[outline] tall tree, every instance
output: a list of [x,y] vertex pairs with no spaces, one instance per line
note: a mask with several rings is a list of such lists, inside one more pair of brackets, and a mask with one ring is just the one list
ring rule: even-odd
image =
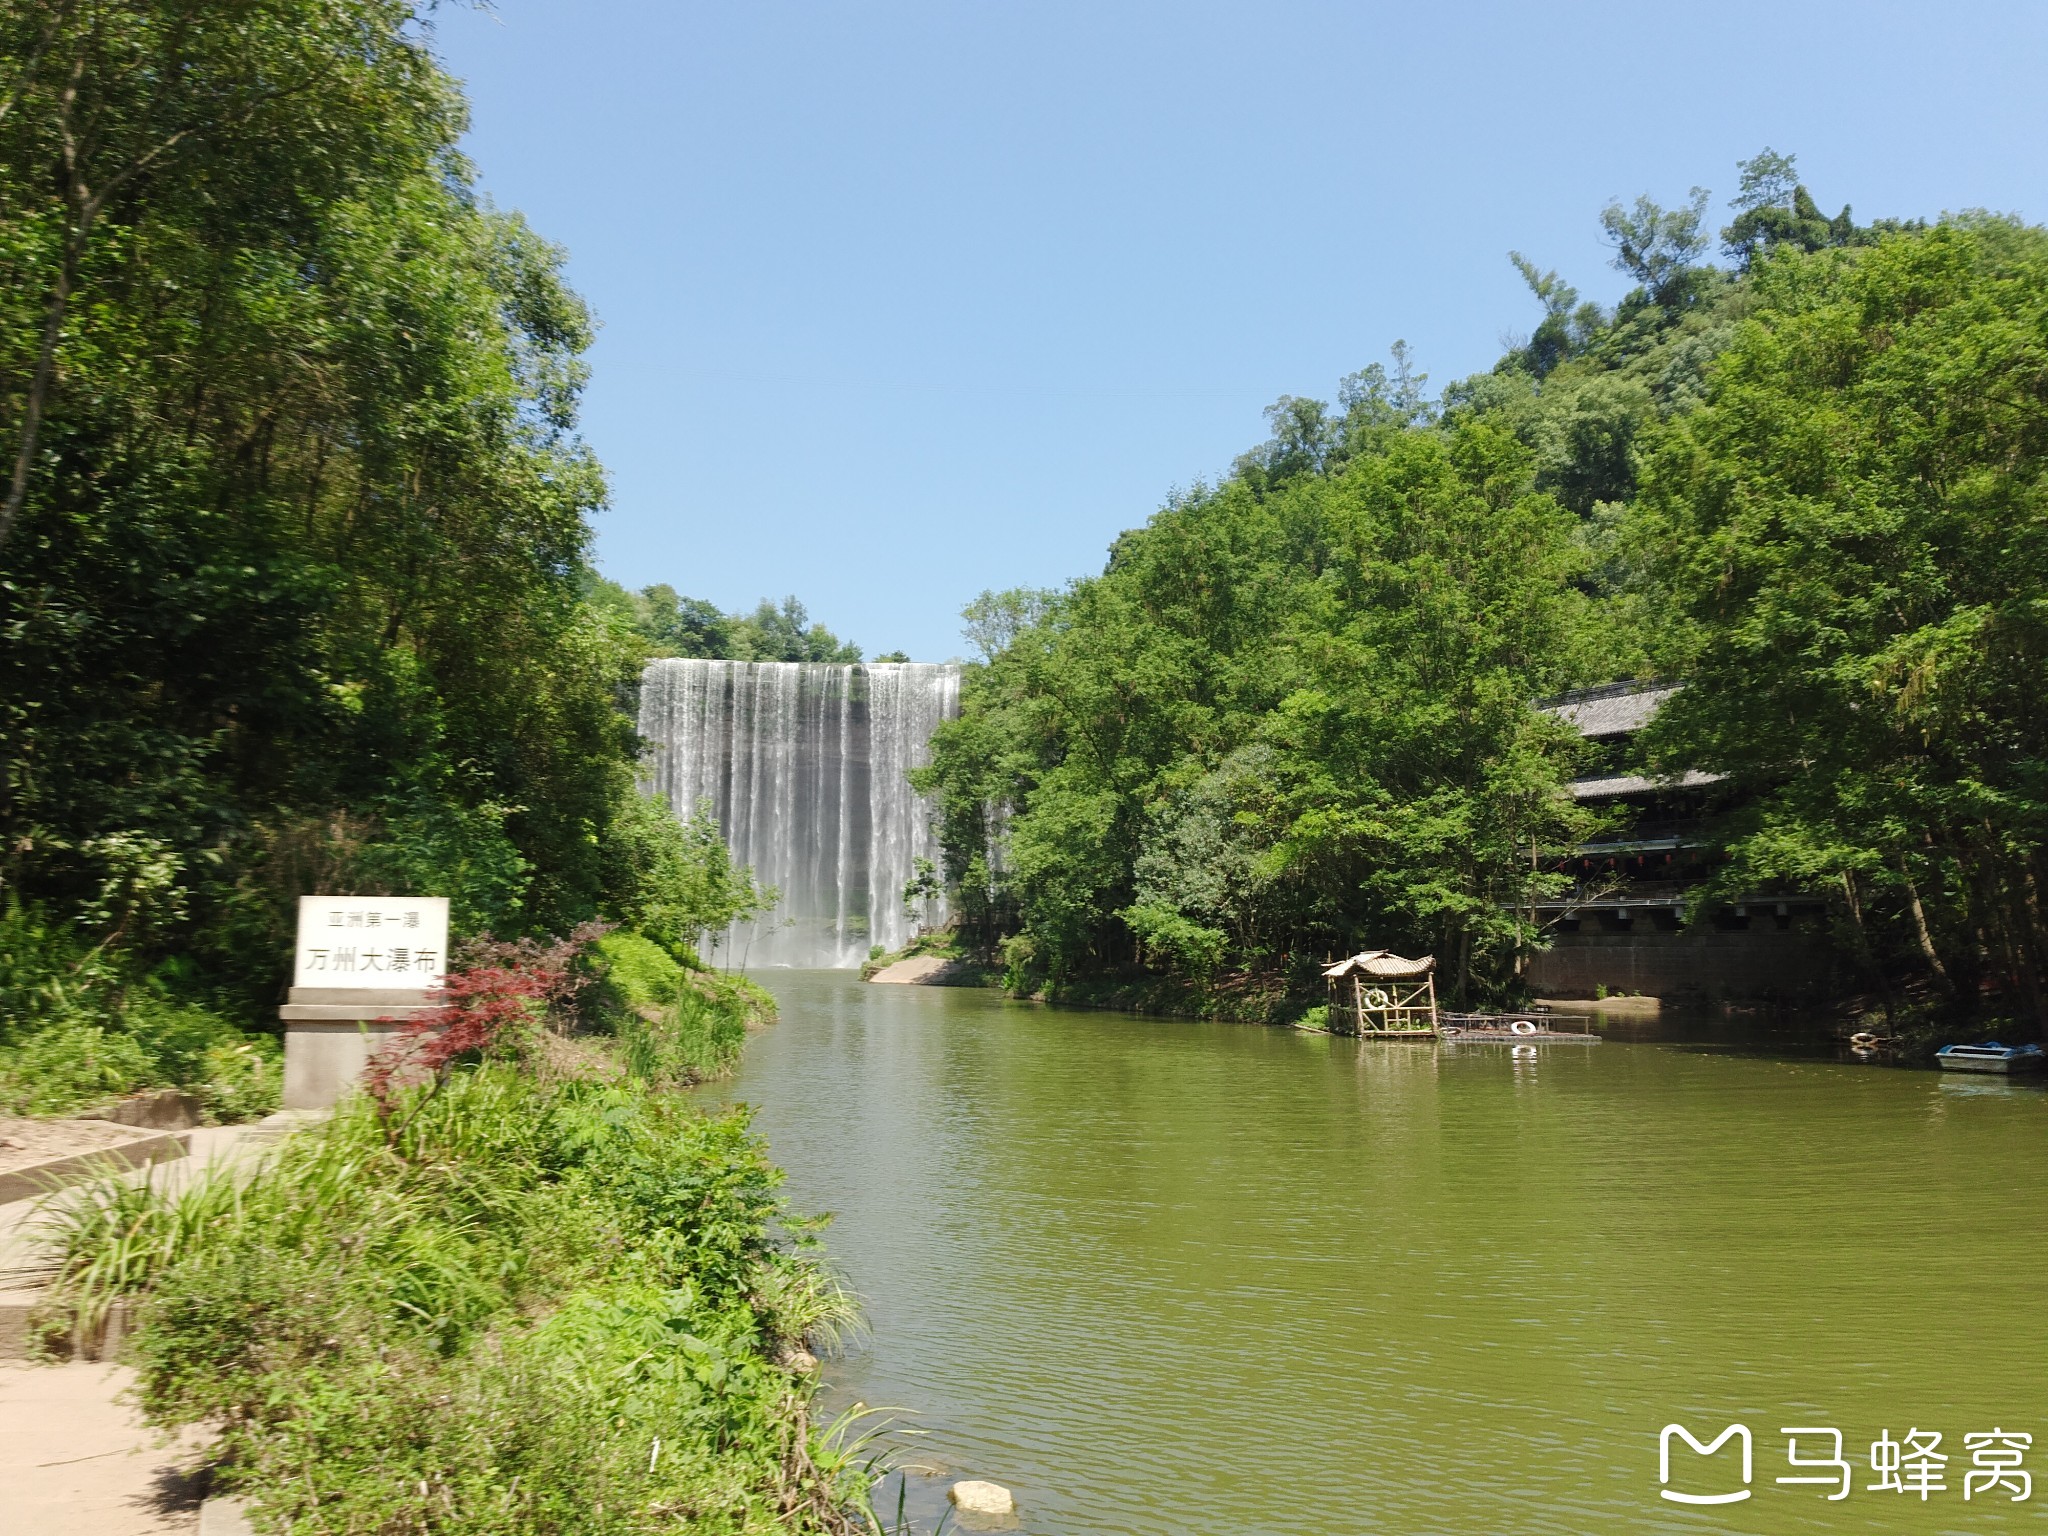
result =
[[1707,190],[1694,186],[1685,205],[1667,210],[1646,195],[1638,197],[1631,208],[1615,201],[1602,210],[1601,224],[1614,253],[1614,267],[1635,278],[1653,303],[1666,311],[1680,310],[1695,299],[1700,261],[1710,244],[1702,228],[1709,197]]
[[133,0],[47,0],[0,6],[0,59],[11,61],[0,87],[0,162],[12,171],[0,185],[0,215],[9,234],[6,288],[19,298],[34,295],[38,321],[17,331],[0,373],[13,423],[11,464],[0,510],[0,550],[4,548],[25,505],[46,415],[60,386],[67,324],[81,282],[100,287],[123,258],[142,209],[207,225],[221,212],[245,209],[252,198],[273,199],[288,226],[291,209],[337,196],[390,158],[412,156],[439,135],[454,106],[415,42],[403,34],[410,7],[384,0],[266,0],[230,6],[199,0],[147,5]]
[[1740,183],[1738,193],[1729,203],[1737,216],[1722,232],[1723,249],[1746,271],[1762,256],[1782,245],[1809,252],[1867,242],[1873,232],[1856,227],[1847,204],[1832,220],[1825,216],[1797,175],[1796,156],[1779,154],[1767,147],[1757,156],[1739,163]]
[[974,921],[1005,927],[1020,978],[1068,986],[1135,968],[1209,984],[1222,969],[1306,985],[1304,968],[1331,948],[1378,942],[1443,952],[1456,988],[1499,984],[1530,933],[1526,900],[1549,879],[1529,863],[1531,848],[1569,843],[1576,813],[1556,792],[1574,744],[1528,706],[1531,696],[1577,678],[1586,661],[1572,517],[1531,486],[1530,456],[1500,428],[1469,422],[1447,428],[1401,424],[1321,474],[1301,467],[1280,481],[1270,455],[1222,486],[1185,496],[1115,544],[1107,570],[1060,595],[977,602],[969,620],[1001,646],[968,680],[962,719],[942,729],[924,783],[942,796],[949,866]]
[[578,599],[582,562],[604,481],[574,430],[590,318],[561,278],[561,252],[478,200],[455,144],[464,126],[460,94],[433,61],[415,8],[398,0],[237,0],[234,4],[0,0],[0,405],[8,431],[10,533],[0,555],[0,877],[9,897],[53,903],[132,940],[151,901],[255,986],[271,984],[286,896],[310,881],[434,880],[472,921],[510,929],[573,920],[610,904],[608,839],[636,834],[616,813],[631,789],[634,736],[613,702],[632,660]]
[[1719,363],[1708,404],[1665,428],[1651,454],[1636,541],[1672,625],[1666,664],[1689,683],[1655,726],[1661,761],[1721,771],[1752,802],[1734,828],[1732,881],[1831,885],[1871,954],[1887,939],[1918,957],[1936,982],[1970,991],[1984,977],[2038,1021],[2048,1022],[2048,923],[2040,896],[2048,877],[2048,727],[2038,703],[2048,674],[2048,306],[2048,233],[1979,217],[1885,237],[1866,250],[1780,253],[1759,265],[1752,313]]

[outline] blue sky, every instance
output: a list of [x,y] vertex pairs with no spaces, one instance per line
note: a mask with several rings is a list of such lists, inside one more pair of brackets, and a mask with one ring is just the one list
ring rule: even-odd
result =
[[916,4],[499,0],[494,13],[443,7],[436,41],[473,100],[471,151],[488,191],[570,250],[569,274],[601,318],[583,431],[611,473],[612,505],[599,519],[599,565],[631,587],[662,581],[731,609],[788,593],[868,653],[959,654],[958,608],[983,588],[1053,584],[1099,569],[1111,538],[1263,437],[1262,407],[1283,393],[1333,398],[1338,379],[1407,340],[1435,385],[1487,366],[1537,312],[1504,254],[1517,248],[1604,300],[1622,291],[1597,234],[1601,205],[1645,191],[1669,204],[1706,185],[1720,223],[1739,160],[1765,145],[1791,153],[1828,213],[1850,201],[1860,219],[1981,206],[2048,218],[2048,6],[2029,4],[1422,5],[976,0]]

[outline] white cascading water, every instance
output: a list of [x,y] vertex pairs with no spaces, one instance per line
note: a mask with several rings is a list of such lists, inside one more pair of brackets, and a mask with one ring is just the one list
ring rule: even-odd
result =
[[687,660],[652,661],[642,677],[639,731],[653,747],[646,785],[686,819],[708,801],[736,863],[752,867],[756,883],[778,887],[782,900],[769,916],[720,936],[723,960],[734,965],[833,968],[858,966],[876,943],[893,950],[912,938],[919,921],[935,925],[944,920],[944,901],[931,902],[917,920],[904,911],[903,891],[919,858],[940,862],[931,806],[912,792],[907,773],[925,762],[934,729],[958,713],[958,664],[878,663],[857,665]]

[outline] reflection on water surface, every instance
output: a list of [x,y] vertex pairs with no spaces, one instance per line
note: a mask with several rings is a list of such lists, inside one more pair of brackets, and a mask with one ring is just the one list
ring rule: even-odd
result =
[[[836,1212],[828,1244],[866,1305],[870,1334],[828,1369],[834,1397],[915,1410],[911,1461],[1014,1488],[1023,1532],[1058,1533],[1941,1531],[2033,1528],[2048,1505],[1961,1501],[1962,1435],[1996,1426],[2033,1432],[2035,1474],[2048,1474],[2048,1388],[2038,1316],[2048,1158],[2048,1095],[2034,1088],[1775,1054],[1770,1026],[1629,1023],[1600,1046],[1442,1048],[1053,1010],[966,990],[862,986],[845,973],[767,972],[784,1021],[753,1040],[732,1096],[754,1103],[798,1208]],[[1675,1419],[1707,1437],[1736,1420],[1756,1432],[1755,1495],[1741,1506],[1689,1510],[1657,1500],[1657,1433]],[[1951,1490],[1926,1502],[1863,1490],[1868,1442],[1916,1427],[1945,1431]],[[1786,1467],[1780,1425],[1838,1425],[1859,1465],[1856,1492],[1840,1504],[1772,1482]],[[945,1482],[911,1485],[928,1530]]]

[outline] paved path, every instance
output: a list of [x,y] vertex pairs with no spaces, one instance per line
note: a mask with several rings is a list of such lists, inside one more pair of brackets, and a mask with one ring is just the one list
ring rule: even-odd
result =
[[162,1447],[119,1396],[134,1380],[129,1368],[104,1364],[33,1365],[0,1363],[0,1531],[13,1536],[187,1536],[198,1529],[198,1500],[190,1472],[199,1459],[195,1443]]
[[[276,1145],[260,1124],[197,1128],[185,1133],[190,1138],[187,1157],[146,1168],[131,1170],[121,1175],[125,1182],[138,1183],[148,1177],[164,1188],[179,1189],[217,1164],[243,1170],[252,1166],[256,1158]],[[33,1233],[40,1200],[30,1199],[0,1203],[0,1286],[5,1286],[31,1258]]]
[[[202,1440],[189,1433],[178,1443],[163,1447],[123,1397],[135,1377],[130,1368],[104,1363],[38,1364],[0,1361],[0,1536],[191,1536],[199,1530],[199,1505],[193,1472],[200,1465]],[[217,1163],[242,1172],[275,1143],[249,1126],[195,1129],[188,1158],[158,1166],[153,1176],[177,1188]],[[27,1258],[37,1202],[0,1204],[0,1277]],[[139,1171],[123,1176],[133,1181],[146,1175]]]

